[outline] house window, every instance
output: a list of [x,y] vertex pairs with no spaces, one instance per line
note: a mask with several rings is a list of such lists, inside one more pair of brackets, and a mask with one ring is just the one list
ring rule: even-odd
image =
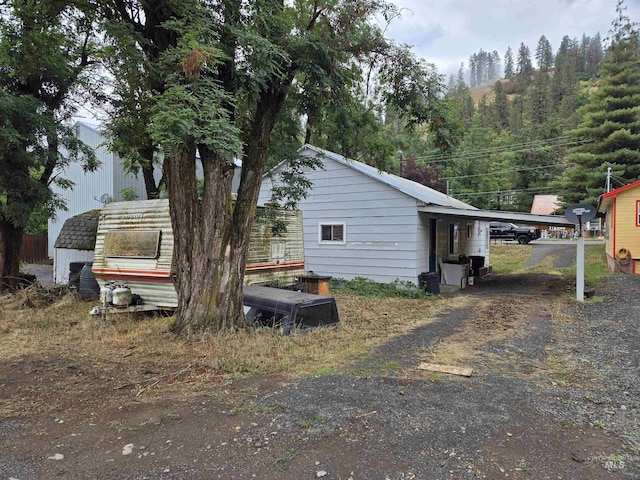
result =
[[319,243],[327,243],[346,244],[346,223],[320,223],[319,226]]

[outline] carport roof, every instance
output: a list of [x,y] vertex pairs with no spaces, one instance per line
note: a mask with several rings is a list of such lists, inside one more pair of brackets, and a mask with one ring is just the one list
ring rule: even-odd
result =
[[472,220],[513,222],[534,225],[540,225],[570,227],[574,227],[574,224],[567,220],[564,216],[554,215],[542,215],[519,212],[498,211],[488,210],[475,210],[446,207],[435,205],[418,206],[418,211],[432,214],[453,216],[465,218]]

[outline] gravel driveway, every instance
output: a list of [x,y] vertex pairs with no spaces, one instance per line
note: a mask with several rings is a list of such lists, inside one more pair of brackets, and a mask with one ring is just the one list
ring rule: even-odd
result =
[[[80,422],[49,420],[46,428],[34,421],[0,421],[0,478],[33,479],[74,478],[135,479],[368,479],[640,479],[640,330],[640,276],[611,276],[596,291],[597,301],[577,305],[569,298],[570,280],[549,275],[495,276],[466,290],[470,300],[466,306],[450,310],[436,321],[389,342],[370,355],[332,373],[291,381],[268,377],[250,377],[223,388],[251,396],[249,402],[233,412],[211,395],[191,403],[141,402],[123,410],[115,425],[102,425],[99,416]],[[415,368],[420,361],[441,351],[459,357],[475,371],[470,378],[424,372]],[[55,452],[65,451],[65,459],[55,460]],[[458,345],[469,346],[458,353]]]

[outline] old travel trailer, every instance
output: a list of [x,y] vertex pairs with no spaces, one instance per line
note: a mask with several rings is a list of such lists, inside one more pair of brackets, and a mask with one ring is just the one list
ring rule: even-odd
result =
[[[100,214],[97,230],[94,261],[92,271],[97,280],[102,292],[115,282],[130,290],[130,294],[140,296],[144,310],[155,309],[174,309],[177,305],[177,294],[174,287],[175,267],[173,259],[173,238],[168,199],[109,203],[105,205]],[[245,274],[245,285],[293,285],[298,277],[304,274],[304,252],[302,230],[302,217],[300,211],[281,211],[287,226],[286,232],[280,235],[273,235],[270,222],[258,215],[251,231],[249,254]]]

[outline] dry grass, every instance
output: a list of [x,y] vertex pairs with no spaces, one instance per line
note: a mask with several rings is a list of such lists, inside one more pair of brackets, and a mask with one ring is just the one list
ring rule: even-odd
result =
[[127,394],[138,400],[160,394],[185,396],[209,390],[213,384],[253,374],[270,374],[278,376],[299,376],[337,370],[355,358],[369,353],[374,348],[394,337],[433,320],[437,314],[453,305],[450,299],[435,297],[418,299],[380,298],[365,298],[352,294],[336,293],[341,323],[335,328],[318,329],[310,333],[285,337],[277,331],[267,330],[201,335],[189,338],[177,337],[169,331],[173,318],[121,314],[104,320],[88,314],[91,305],[70,294],[52,305],[29,309],[24,302],[14,303],[16,298],[2,297],[0,303],[0,375],[21,386],[24,373],[39,372],[41,381],[51,386],[50,396],[41,388],[36,392],[17,390],[10,409],[16,413],[22,411],[44,412],[57,407],[59,392],[73,387],[77,392],[88,391],[99,383],[102,390],[95,395]]
[[543,274],[562,275],[562,272],[558,270],[554,266],[557,260],[557,257],[553,255],[547,255],[544,259],[532,267],[524,268],[518,273],[539,274]]
[[530,307],[535,303],[535,297],[510,295],[500,298],[493,297],[492,299],[479,302],[473,310],[473,317],[466,320],[461,328],[453,334],[443,339],[421,355],[421,359],[428,362],[457,366],[469,366],[477,369],[482,366],[484,354],[483,347],[490,343],[523,336],[526,334],[528,321],[530,320]]

